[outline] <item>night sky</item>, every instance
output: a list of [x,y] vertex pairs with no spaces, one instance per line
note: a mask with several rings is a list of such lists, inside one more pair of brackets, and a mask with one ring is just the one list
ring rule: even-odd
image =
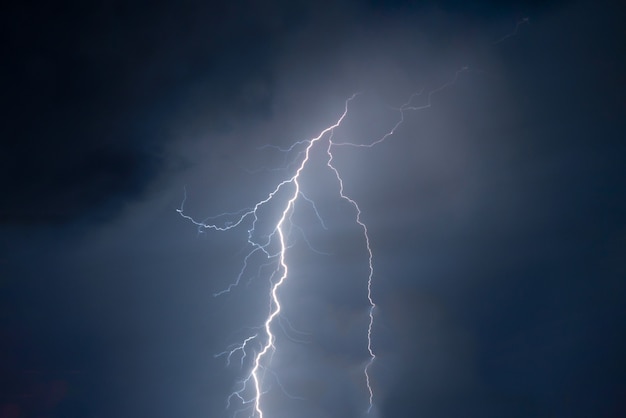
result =
[[[266,377],[265,418],[626,417],[626,142],[626,14],[615,2],[379,1],[240,0],[220,3],[187,1],[16,2],[2,8],[3,77],[0,174],[0,418],[180,418],[233,417],[237,407],[226,409],[226,399],[246,371],[215,356],[262,324],[268,310],[267,277],[255,277],[260,260],[231,293],[213,297],[236,278],[246,254],[246,227],[225,233],[200,230],[177,213],[186,192],[185,213],[199,219],[245,208],[264,198],[293,168],[290,157],[263,145],[285,146],[315,136],[338,119],[349,96],[360,93],[336,139],[370,143],[394,125],[398,107],[417,91],[430,92],[455,78],[455,83],[431,96],[431,107],[407,113],[396,134],[374,148],[338,148],[335,157],[349,195],[359,203],[374,253],[373,297],[376,303],[373,343],[377,358],[372,368],[374,407],[368,416],[363,369],[367,357],[367,262],[363,237],[318,149],[302,183],[324,222],[323,226],[308,203],[297,206],[289,256],[294,268],[281,292],[285,317],[276,325],[277,349]],[[264,211],[265,219],[276,219],[278,205]],[[270,232],[272,223],[261,221],[258,230]],[[425,93],[415,103],[426,104]]]

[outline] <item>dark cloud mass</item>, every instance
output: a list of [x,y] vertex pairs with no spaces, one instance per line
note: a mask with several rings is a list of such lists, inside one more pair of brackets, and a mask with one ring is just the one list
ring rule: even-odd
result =
[[[625,14],[617,4],[582,2],[339,1],[326,4],[307,1],[239,1],[218,3],[191,1],[175,2],[18,2],[3,8],[3,110],[0,181],[4,196],[0,204],[0,418],[45,417],[227,417],[226,399],[242,373],[214,356],[260,323],[267,310],[267,283],[246,273],[245,284],[229,295],[212,297],[237,276],[245,253],[246,231],[201,234],[176,213],[186,191],[185,211],[198,218],[246,207],[265,196],[283,176],[284,156],[262,145],[284,146],[316,134],[337,118],[350,94],[362,92],[335,138],[359,142],[383,135],[398,117],[394,109],[416,91],[429,92],[455,78],[455,84],[432,95],[430,108],[406,113],[404,123],[388,141],[373,149],[337,148],[334,155],[349,194],[359,202],[370,232],[375,268],[373,295],[377,304],[373,342],[377,357],[372,370],[375,405],[369,417],[620,417],[626,415],[625,309],[626,285],[626,176],[624,171],[626,110]],[[291,397],[280,393],[273,377],[264,403],[270,418],[362,418],[367,400],[362,371],[367,355],[365,333],[367,318],[365,247],[349,206],[337,196],[338,187],[319,150],[313,153],[302,184],[329,229],[323,229],[310,205],[302,204],[292,218],[318,252],[310,251],[301,237],[290,250],[291,279],[281,291],[284,316],[271,366]],[[271,231],[271,223],[259,222],[259,230]],[[424,94],[415,103],[428,103]]]

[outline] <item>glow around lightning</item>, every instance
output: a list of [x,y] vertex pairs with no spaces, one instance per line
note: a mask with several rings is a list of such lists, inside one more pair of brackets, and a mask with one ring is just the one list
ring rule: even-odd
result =
[[[302,200],[313,207],[322,226],[325,226],[313,201],[306,196],[301,189],[303,171],[309,162],[312,149],[324,146],[327,157],[326,166],[334,175],[339,187],[339,196],[353,207],[355,214],[354,220],[362,230],[368,261],[368,273],[363,282],[367,289],[368,323],[364,330],[367,337],[367,351],[369,357],[363,367],[364,382],[367,390],[367,402],[364,406],[364,412],[369,413],[374,405],[375,395],[372,382],[371,369],[376,359],[373,341],[373,332],[376,306],[372,288],[374,276],[374,255],[371,248],[368,228],[362,217],[362,211],[356,201],[345,193],[343,180],[339,170],[334,164],[333,148],[338,147],[365,147],[372,148],[391,137],[402,124],[407,112],[420,110],[430,107],[432,96],[454,84],[462,72],[467,71],[467,67],[462,67],[448,82],[424,94],[420,93],[412,95],[406,103],[397,108],[398,119],[382,137],[369,139],[362,143],[334,140],[335,130],[340,126],[349,113],[351,103],[359,97],[358,93],[347,99],[343,111],[335,122],[323,129],[316,137],[296,142],[287,149],[278,149],[286,154],[303,147],[297,154],[296,160],[288,165],[293,172],[274,187],[265,198],[238,212],[221,214],[215,217],[200,221],[193,218],[184,212],[185,199],[178,210],[181,216],[196,225],[200,231],[210,230],[225,232],[248,224],[247,241],[251,249],[245,257],[239,274],[227,288],[216,292],[215,297],[230,292],[239,285],[245,272],[250,268],[249,261],[256,254],[263,253],[269,262],[259,267],[259,273],[265,266],[274,266],[274,270],[269,275],[269,312],[258,328],[254,329],[247,337],[214,357],[226,357],[226,363],[230,365],[233,358],[239,358],[240,368],[249,365],[248,370],[233,393],[227,398],[227,408],[233,408],[233,402],[236,398],[241,406],[234,411],[234,415],[247,411],[250,417],[260,418],[267,417],[263,404],[264,396],[275,383],[290,397],[295,396],[286,393],[275,373],[270,368],[271,359],[275,351],[276,335],[275,324],[282,325],[280,289],[290,277],[290,264],[287,259],[290,246],[289,234],[294,225],[291,220],[297,201]],[[278,219],[268,236],[259,238],[255,228],[262,217],[260,209],[271,202],[278,201],[284,192],[288,197],[281,205]],[[416,106],[417,97],[422,97],[422,104]]]

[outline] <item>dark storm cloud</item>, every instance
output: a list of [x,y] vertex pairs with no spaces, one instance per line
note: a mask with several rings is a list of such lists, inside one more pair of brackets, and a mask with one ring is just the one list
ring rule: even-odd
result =
[[[183,125],[187,134],[202,135],[242,124],[248,118],[268,117],[275,79],[289,74],[271,72],[277,60],[283,60],[283,46],[304,33],[312,38],[287,60],[294,63],[322,49],[337,49],[355,26],[367,21],[388,20],[425,9],[441,9],[459,13],[492,9],[494,4],[483,1],[475,11],[453,3],[417,6],[405,1],[388,5],[380,3],[335,2],[328,7],[306,2],[263,2],[249,1],[221,4],[194,2],[103,2],[86,5],[69,1],[53,4],[20,2],[9,7],[5,16],[5,122],[3,126],[2,187],[12,198],[3,203],[0,217],[3,222],[64,222],[84,216],[111,218],[126,201],[143,192],[163,170],[179,167],[183,161],[165,161],[164,145],[173,140]],[[515,7],[527,9],[529,5],[520,2]],[[310,71],[322,70],[317,62]]]
[[[283,165],[281,156],[256,147],[269,143],[283,145],[315,134],[340,114],[345,98],[355,91],[364,92],[354,117],[338,135],[350,140],[381,133],[396,115],[387,108],[401,103],[413,92],[442,85],[464,64],[470,67],[452,88],[433,97],[433,108],[410,115],[392,140],[374,150],[337,149],[337,163],[345,175],[347,191],[358,200],[371,233],[375,265],[376,324],[374,328],[376,417],[619,416],[624,383],[623,328],[625,205],[623,168],[624,96],[621,17],[616,9],[576,3],[335,2],[331,5],[251,1],[219,6],[199,2],[37,6],[20,3],[7,19],[9,81],[0,168],[2,178],[1,333],[2,410],[63,416],[225,416],[225,400],[241,373],[212,357],[258,324],[267,307],[264,281],[255,279],[225,297],[211,298],[237,275],[247,234],[200,234],[175,214],[187,185],[187,211],[198,218],[243,207],[261,198],[284,173],[259,169]],[[368,356],[363,345],[367,313],[364,285],[364,247],[348,206],[323,192],[337,189],[329,172],[304,184],[332,231],[324,231],[305,204],[294,220],[307,229],[310,243],[330,256],[309,251],[301,238],[293,249],[295,279],[284,288],[285,316],[299,333],[281,332],[275,367],[295,399],[270,392],[267,407],[287,417],[359,417],[365,401],[362,367]],[[516,20],[528,14],[530,21],[517,35],[495,46],[491,42],[514,30]],[[302,336],[307,343],[290,342],[288,336]]]
[[272,10],[253,2],[236,6],[217,6],[195,2],[141,4],[122,2],[108,2],[87,6],[80,3],[64,2],[56,4],[15,4],[6,16],[5,87],[5,122],[3,126],[2,180],[4,189],[11,197],[2,206],[2,222],[27,222],[68,221],[109,205],[103,216],[112,216],[123,201],[140,193],[165,167],[162,154],[164,142],[175,139],[168,132],[172,124],[203,121],[202,126],[229,129],[220,108],[237,108],[240,117],[264,115],[268,94],[264,70],[271,55],[270,46],[275,36],[284,32],[283,25],[291,8]]

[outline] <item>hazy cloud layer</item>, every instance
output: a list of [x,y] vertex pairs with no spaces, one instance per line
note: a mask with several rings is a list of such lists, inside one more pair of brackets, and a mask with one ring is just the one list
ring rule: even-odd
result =
[[[620,416],[624,409],[623,320],[626,184],[623,172],[625,71],[620,13],[614,8],[584,4],[480,3],[469,7],[450,2],[426,5],[337,2],[326,8],[306,2],[247,2],[220,7],[192,2],[150,5],[50,6],[16,5],[7,24],[9,81],[0,170],[5,197],[0,209],[0,336],[1,416],[118,417],[227,416],[225,401],[241,373],[213,356],[257,326],[267,309],[266,283],[248,274],[233,294],[212,298],[239,273],[247,232],[201,234],[175,212],[187,190],[186,210],[197,219],[245,207],[265,196],[286,172],[271,170],[286,164],[282,154],[259,148],[266,144],[284,146],[315,135],[341,115],[346,97],[361,92],[337,138],[360,142],[376,139],[396,122],[396,108],[415,92],[433,90],[454,78],[457,70],[468,66],[452,86],[432,96],[432,107],[405,115],[404,124],[390,140],[373,149],[336,149],[336,162],[345,177],[346,191],[360,203],[374,248],[376,317],[373,345],[379,358],[372,369],[376,401],[373,417]],[[329,230],[325,230],[306,204],[294,218],[316,253],[300,237],[291,250],[293,279],[282,289],[285,317],[295,330],[280,332],[274,370],[295,400],[281,394],[272,381],[266,404],[273,417],[362,417],[366,398],[362,372],[367,315],[365,248],[350,207],[337,197],[337,185],[318,152],[303,184]],[[524,16],[531,18],[514,36],[494,45]]]

